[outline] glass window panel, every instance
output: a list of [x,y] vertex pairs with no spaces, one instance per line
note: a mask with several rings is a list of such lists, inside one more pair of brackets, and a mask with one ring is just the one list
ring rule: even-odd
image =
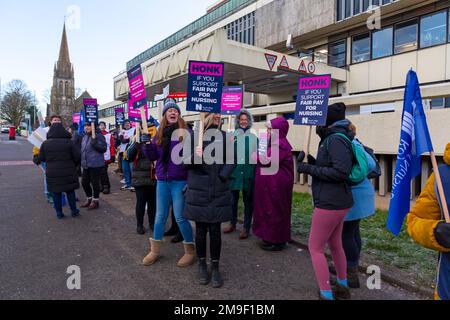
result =
[[363,6],[362,11],[364,12],[368,10],[370,4],[369,0],[363,0]]
[[348,18],[352,16],[352,10],[351,6],[352,0],[345,0],[345,18]]
[[447,11],[443,11],[427,16],[421,18],[421,22],[420,43],[420,47],[423,48],[435,45],[442,44],[446,42],[447,25]]
[[353,37],[352,48],[352,63],[356,63],[370,60],[370,34],[364,34],[362,35]]
[[396,26],[395,35],[395,48],[394,53],[396,54],[406,52],[417,49],[418,45],[418,25],[416,20],[414,20],[409,22],[403,23]]
[[353,14],[356,15],[360,13],[361,13],[361,0],[354,0],[353,9]]
[[345,0],[337,0],[336,11],[337,9],[336,16],[337,21],[341,21],[343,18],[342,14],[343,2]]
[[382,30],[374,32],[372,35],[372,58],[375,59],[392,55],[393,51],[392,47],[393,47],[393,27],[389,27]]
[[343,40],[338,42],[330,44],[329,49],[329,65],[337,67],[342,67],[346,66],[346,40]]

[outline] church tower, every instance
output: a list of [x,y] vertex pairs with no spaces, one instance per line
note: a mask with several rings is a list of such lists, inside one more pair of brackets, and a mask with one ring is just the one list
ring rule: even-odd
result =
[[65,23],[64,25],[58,60],[54,67],[54,72],[53,85],[51,91],[51,101],[47,115],[48,120],[53,115],[60,115],[63,119],[64,125],[69,126],[72,122],[72,114],[79,110],[75,110],[75,90],[74,71],[73,66],[70,60],[68,44]]

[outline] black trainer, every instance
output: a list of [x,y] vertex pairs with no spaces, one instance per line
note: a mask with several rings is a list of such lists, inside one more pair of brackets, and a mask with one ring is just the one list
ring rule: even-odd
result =
[[211,276],[212,287],[215,288],[221,288],[223,285],[223,280],[221,274],[219,270],[219,261],[212,261]]
[[207,269],[207,264],[206,259],[199,259],[198,270],[198,280],[200,285],[208,285],[210,281],[210,276]]
[[142,226],[138,226],[137,229],[137,233],[140,235],[144,235],[145,233],[145,228]]

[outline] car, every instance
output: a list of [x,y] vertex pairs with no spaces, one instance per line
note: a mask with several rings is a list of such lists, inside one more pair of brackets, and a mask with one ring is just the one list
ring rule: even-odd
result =
[[9,128],[8,127],[5,127],[1,128],[1,133],[6,134],[10,133],[9,132]]

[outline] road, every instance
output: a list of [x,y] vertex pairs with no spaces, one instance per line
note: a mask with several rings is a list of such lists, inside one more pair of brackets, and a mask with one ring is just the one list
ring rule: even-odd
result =
[[[226,283],[222,289],[213,289],[209,286],[203,287],[196,284],[196,266],[185,269],[176,268],[176,262],[182,253],[182,246],[168,243],[163,246],[163,258],[153,267],[145,267],[140,264],[148,249],[148,235],[140,236],[135,233],[134,194],[120,192],[117,177],[112,177],[114,193],[101,199],[101,210],[94,212],[83,211],[80,218],[57,220],[52,209],[43,197],[43,179],[41,170],[30,162],[33,147],[21,138],[14,142],[7,142],[7,135],[0,136],[0,299],[62,299],[67,300],[90,299],[213,300],[316,300],[318,292],[308,253],[292,246],[280,254],[261,251],[255,238],[243,242],[238,240],[238,233],[223,237],[222,269]],[[360,289],[352,292],[354,299],[367,300],[408,300],[421,298],[404,290],[382,283],[381,290]],[[68,266],[80,266],[81,274],[81,290],[68,290],[66,282],[70,275],[66,273]],[[84,200],[82,191],[78,190],[79,199]]]

